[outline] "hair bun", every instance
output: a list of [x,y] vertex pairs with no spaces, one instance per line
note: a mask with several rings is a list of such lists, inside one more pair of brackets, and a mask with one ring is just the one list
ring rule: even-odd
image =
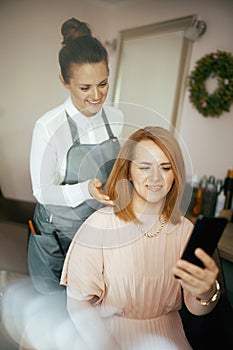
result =
[[65,45],[66,45],[68,41],[72,40],[85,36],[92,36],[92,33],[88,25],[84,22],[82,22],[74,18],[72,18],[64,22],[61,28],[61,33],[63,36],[63,40],[62,44]]

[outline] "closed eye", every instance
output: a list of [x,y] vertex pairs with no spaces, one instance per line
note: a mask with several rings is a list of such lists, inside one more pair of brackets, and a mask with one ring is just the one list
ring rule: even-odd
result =
[[90,88],[90,86],[83,86],[79,88],[83,91],[88,91]]
[[105,81],[99,84],[100,87],[105,87],[108,83],[108,81]]
[[143,170],[147,170],[151,169],[152,165],[151,163],[143,162],[138,164],[137,165],[138,169]]
[[169,171],[172,170],[172,166],[170,165],[164,165],[160,167],[165,171]]
[[140,170],[144,170],[151,169],[151,167],[149,166],[140,166],[139,168]]
[[[88,91],[90,89],[91,85],[84,85],[79,88],[83,91]],[[108,85],[108,80],[106,80],[102,82],[98,85],[98,87],[103,88],[107,85]]]

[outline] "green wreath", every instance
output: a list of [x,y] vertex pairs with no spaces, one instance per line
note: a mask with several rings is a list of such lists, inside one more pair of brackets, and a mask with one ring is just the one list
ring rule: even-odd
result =
[[[188,83],[190,95],[189,97],[191,102],[194,106],[203,116],[208,117],[206,116],[218,117],[225,111],[229,112],[230,107],[233,102],[233,58],[232,54],[224,51],[216,50],[218,51],[206,55],[197,61],[195,68],[190,74]],[[209,94],[206,88],[205,81],[210,77],[216,77],[218,85],[212,94]]]

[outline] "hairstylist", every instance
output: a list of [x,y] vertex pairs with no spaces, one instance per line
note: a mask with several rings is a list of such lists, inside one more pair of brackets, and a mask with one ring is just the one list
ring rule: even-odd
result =
[[30,166],[33,194],[37,201],[33,218],[34,234],[30,234],[28,253],[28,260],[29,272],[35,287],[41,293],[56,293],[63,287],[59,285],[60,276],[65,256],[74,234],[87,217],[101,206],[114,204],[109,197],[104,194],[102,190],[120,149],[118,138],[123,124],[123,115],[121,111],[109,105],[103,105],[106,99],[109,87],[108,82],[109,73],[107,52],[99,40],[93,37],[90,29],[87,24],[76,19],[72,18],[63,23],[61,30],[63,37],[62,47],[59,53],[60,79],[65,88],[69,89],[70,95],[64,103],[48,112],[37,120],[33,133],[30,160]]

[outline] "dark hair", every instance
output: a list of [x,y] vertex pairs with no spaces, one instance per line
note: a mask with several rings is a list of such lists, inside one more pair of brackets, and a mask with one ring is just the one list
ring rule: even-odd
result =
[[108,55],[107,51],[100,41],[92,36],[91,30],[87,24],[78,20],[74,18],[71,18],[63,23],[61,28],[61,32],[63,36],[62,47],[59,53],[59,62],[62,76],[65,82],[69,83],[71,76],[70,68],[73,63],[77,64],[92,63],[98,63],[104,61],[108,70]]
[[135,147],[136,147],[138,143],[144,140],[151,140],[160,147],[171,163],[174,175],[174,182],[168,194],[167,193],[165,204],[162,210],[162,214],[174,224],[179,223],[181,214],[180,209],[180,204],[183,193],[186,180],[184,160],[181,149],[178,142],[169,130],[159,127],[148,126],[135,132],[126,140],[119,153],[109,177],[106,184],[105,190],[112,200],[116,201],[115,214],[124,221],[131,221],[136,220],[136,215],[133,210],[132,205],[132,186],[129,180],[131,163],[134,158]]

